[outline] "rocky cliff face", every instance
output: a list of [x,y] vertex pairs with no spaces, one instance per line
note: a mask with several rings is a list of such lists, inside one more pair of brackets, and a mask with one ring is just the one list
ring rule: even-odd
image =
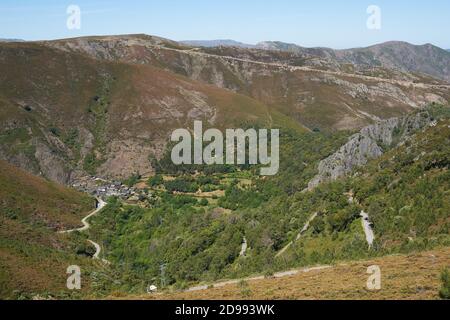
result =
[[425,127],[432,122],[432,118],[428,112],[424,111],[403,117],[389,119],[377,122],[376,124],[365,127],[358,133],[352,136],[347,143],[336,152],[319,163],[319,173],[309,183],[308,189],[312,190],[320,184],[324,182],[335,180],[349,173],[355,168],[366,164],[370,160],[380,157],[387,148],[393,147],[403,142],[412,134],[416,131]]

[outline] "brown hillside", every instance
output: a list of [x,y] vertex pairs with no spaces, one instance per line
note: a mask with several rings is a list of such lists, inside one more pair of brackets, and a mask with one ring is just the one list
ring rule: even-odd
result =
[[190,79],[181,75],[149,65],[140,65],[94,59],[80,54],[58,50],[34,43],[15,43],[0,45],[0,68],[2,72],[0,79],[0,127],[0,157],[36,174],[41,173],[52,180],[68,184],[79,171],[124,178],[137,171],[144,174],[152,171],[148,156],[159,156],[167,143],[171,132],[177,128],[192,127],[194,120],[203,120],[206,126],[223,128],[237,126],[247,123],[257,123],[303,130],[301,125],[252,98]]
[[[440,279],[440,274],[444,268],[450,266],[450,248],[442,248],[431,251],[411,254],[406,256],[402,255],[389,256],[368,261],[350,262],[321,270],[301,271],[294,275],[278,278],[242,282],[221,287],[208,289],[203,291],[163,294],[152,296],[138,297],[143,299],[220,300],[248,299],[253,300],[281,299],[286,300],[335,299],[380,300],[389,299],[404,300],[417,299],[422,300],[439,299]],[[366,273],[368,267],[373,265],[379,266],[381,271],[381,291],[368,291],[366,284],[370,275]]]
[[46,292],[64,292],[67,276],[65,272],[67,267],[74,264],[82,266],[89,266],[92,259],[75,255],[75,244],[65,236],[58,235],[56,231],[78,226],[83,216],[94,208],[94,200],[87,196],[45,180],[31,175],[0,160],[0,298],[19,298],[22,292],[38,294]]

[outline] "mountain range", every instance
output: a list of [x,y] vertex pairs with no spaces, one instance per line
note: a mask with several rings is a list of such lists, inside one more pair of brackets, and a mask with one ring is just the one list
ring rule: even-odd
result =
[[[228,39],[211,42],[178,42],[150,35],[97,36],[34,42],[0,42],[0,297],[14,298],[59,297],[66,298],[122,296],[144,293],[148,285],[156,283],[166,290],[184,290],[194,285],[264,274],[269,277],[278,272],[298,268],[429,250],[450,245],[449,233],[450,69],[450,53],[431,45],[417,46],[402,42],[390,42],[365,48],[342,50],[303,47],[279,42],[265,42],[251,47]],[[178,128],[192,129],[195,120],[203,122],[204,129],[259,128],[280,129],[280,171],[275,177],[259,177],[257,168],[249,165],[175,166],[171,160],[171,133]],[[87,269],[87,284],[81,293],[65,292],[65,266],[75,263]],[[57,233],[86,223],[84,217],[94,209],[94,196],[109,202],[98,215],[89,218],[90,229],[69,234]],[[441,251],[439,265],[433,266],[432,284],[425,297],[437,297],[437,269],[447,261]],[[397,269],[386,270],[386,279],[397,279],[400,273]],[[411,285],[416,293],[426,289]]]
[[[87,173],[114,178],[124,178],[137,171],[145,174],[153,172],[148,157],[160,157],[167,142],[167,137],[174,128],[192,126],[193,119],[203,119],[209,124],[220,128],[248,121],[293,127],[299,130],[354,130],[378,120],[401,115],[431,103],[445,104],[450,98],[448,83],[421,73],[403,71],[392,67],[389,61],[402,61],[410,66],[422,66],[426,63],[432,69],[448,64],[450,54],[429,46],[421,47],[392,43],[386,44],[386,62],[378,66],[366,67],[365,53],[355,56],[362,64],[343,62],[346,58],[324,49],[314,55],[315,49],[292,52],[229,47],[195,48],[162,38],[144,35],[91,37],[39,42],[0,43],[0,66],[2,73],[0,81],[2,108],[2,136],[1,157],[36,174],[41,174],[53,180],[66,184]],[[413,52],[407,59],[404,46]],[[442,78],[447,77],[445,67],[441,67]],[[429,52],[435,55],[427,59]]]
[[259,46],[257,45],[252,45],[229,39],[220,39],[216,40],[186,40],[180,41],[180,43],[186,45],[190,46],[209,47],[214,47],[223,46],[229,47],[250,48],[255,48]]
[[0,38],[0,42],[24,42],[24,40],[18,39],[12,39]]
[[431,44],[419,45],[413,45],[405,42],[395,41],[388,42],[364,48],[357,48],[341,50],[337,50],[319,47],[313,48],[306,48],[294,44],[275,41],[266,41],[251,45],[238,42],[231,40],[214,40],[210,41],[182,41],[182,43],[193,46],[210,47],[220,46],[284,51],[307,55],[317,56],[329,60],[341,63],[349,63],[354,65],[370,67],[376,67],[380,66],[388,68],[397,69],[407,72],[416,72],[425,73],[445,80],[450,82],[450,56],[442,49]]

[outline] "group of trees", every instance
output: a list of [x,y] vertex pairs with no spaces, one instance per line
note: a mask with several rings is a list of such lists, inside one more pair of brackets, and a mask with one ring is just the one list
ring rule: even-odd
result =
[[193,176],[185,175],[179,176],[172,180],[164,181],[163,176],[158,174],[152,177],[148,181],[148,185],[154,188],[164,186],[165,190],[171,193],[175,192],[188,193],[195,193],[200,190],[203,192],[207,192],[214,191],[225,187],[220,183],[220,178],[213,176],[199,175],[201,176]]
[[[402,146],[391,150],[350,177],[321,185],[311,192],[301,192],[316,172],[318,162],[339,147],[345,139],[345,133],[333,135],[320,132],[297,134],[286,132],[282,134],[281,167],[279,176],[262,178],[248,171],[252,184],[244,185],[231,178],[230,183],[223,185],[224,178],[232,176],[241,169],[229,170],[234,173],[209,175],[196,173],[189,176],[183,169],[175,180],[165,181],[160,174],[152,178],[148,182],[151,187],[164,186],[167,192],[162,192],[160,199],[152,209],[136,209],[116,203],[109,204],[105,214],[99,215],[94,225],[105,245],[110,259],[122,268],[120,272],[137,283],[146,279],[160,279],[160,264],[167,263],[166,276],[168,283],[186,287],[187,283],[229,277],[245,276],[252,273],[267,273],[292,267],[332,262],[341,259],[353,259],[388,253],[430,248],[439,244],[450,244],[448,216],[450,209],[450,174],[448,170],[450,155],[450,122],[420,133]],[[226,194],[213,204],[184,195],[174,195],[171,191],[188,192],[204,191],[205,185],[224,189]],[[376,237],[375,247],[369,252],[359,215],[362,208],[369,213]],[[297,240],[298,233],[314,213],[318,213],[307,231]],[[245,258],[239,256],[244,235],[249,245]],[[280,257],[276,257],[277,253],[292,240],[294,245]],[[360,204],[349,203],[348,191],[353,191]]]
[[225,196],[219,199],[218,204],[220,207],[232,210],[247,208],[256,208],[260,206],[267,198],[256,186],[252,186],[245,188],[239,186],[238,181],[234,180],[225,190]]

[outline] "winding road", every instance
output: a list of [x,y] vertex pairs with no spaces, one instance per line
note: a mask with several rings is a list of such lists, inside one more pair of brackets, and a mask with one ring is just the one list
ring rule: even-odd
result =
[[[369,215],[363,209],[360,214],[360,215],[362,219],[362,226],[365,234],[366,240],[369,246],[369,249],[373,247],[373,243],[375,239],[374,233],[372,228],[372,224],[371,224]],[[352,192],[350,192],[346,194],[348,196],[348,200],[350,204],[355,203],[359,205],[359,201],[358,200],[354,198],[354,196]]]
[[87,216],[84,218],[82,220],[83,227],[78,228],[69,230],[61,231],[57,232],[63,234],[72,233],[77,231],[81,232],[86,231],[90,228],[90,225],[87,220],[88,220],[93,216],[97,214],[106,206],[106,202],[99,198],[97,198],[98,204],[96,209]]
[[367,244],[368,242],[369,248],[372,248],[374,240],[375,239],[374,234],[370,221],[369,216],[366,212],[362,211],[361,211],[360,215],[362,218],[362,225],[365,233]]
[[[101,248],[99,244],[91,240],[87,240],[96,248],[96,251],[93,257],[93,259],[97,259],[98,260],[100,259],[99,256],[101,252]],[[105,259],[101,259],[102,262],[106,264],[110,264],[110,262],[109,261]]]
[[243,239],[242,247],[241,245],[241,250],[239,256],[241,257],[245,256],[248,246],[247,240],[245,236]]
[[[106,206],[106,202],[99,198],[97,198],[98,203],[96,209],[84,218],[81,221],[83,225],[82,227],[69,230],[61,231],[57,233],[64,234],[69,234],[77,231],[80,232],[87,231],[91,226],[88,221],[89,219],[97,214]],[[93,259],[101,260],[102,262],[106,264],[110,264],[109,260],[104,259],[100,259],[101,248],[99,244],[91,240],[87,241],[92,244],[96,249],[96,251],[94,255],[93,254]]]

